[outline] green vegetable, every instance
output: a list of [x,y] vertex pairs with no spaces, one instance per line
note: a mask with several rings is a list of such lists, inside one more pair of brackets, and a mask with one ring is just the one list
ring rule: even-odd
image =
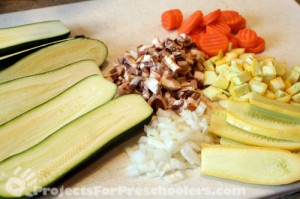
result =
[[78,61],[89,59],[95,61],[98,66],[102,65],[106,58],[108,53],[106,45],[102,41],[86,38],[77,38],[70,40],[66,41],[43,48],[25,57],[17,62],[11,66],[5,69],[0,72],[0,83],[15,79],[22,77],[36,74],[45,72],[59,68]]
[[63,91],[86,77],[97,74],[100,75],[101,73],[97,65],[93,61],[89,60],[77,62],[55,70],[44,73],[31,76],[25,77],[0,84],[0,102],[1,106],[0,113],[0,125],[31,109],[49,100]]
[[54,41],[65,38],[70,34],[70,30],[63,24],[58,20],[54,20],[52,21],[48,21],[36,23],[28,24],[20,26],[5,28],[0,29],[0,56],[1,56],[16,52],[29,48],[46,43]]
[[116,85],[103,78],[102,76],[97,75],[93,75],[82,80],[59,95],[52,99],[40,105],[0,126],[0,145],[1,149],[0,154],[0,162],[11,156],[24,151],[37,144],[57,130],[71,121],[77,118],[98,106],[103,104],[113,98],[117,89]]
[[34,192],[39,186],[44,187],[52,184],[71,170],[72,170],[92,155],[117,139],[124,136],[128,133],[137,132],[136,130],[148,122],[152,113],[152,109],[140,95],[134,94],[129,94],[117,98],[95,109],[73,121],[57,131],[37,145],[0,163],[0,171],[6,174],[3,178],[0,178],[0,196],[5,197],[13,197],[17,195],[7,191],[5,185],[10,177],[14,176],[14,171],[21,166],[23,170],[30,169],[35,175],[36,182],[32,185],[25,184],[25,190],[17,196],[25,195]]

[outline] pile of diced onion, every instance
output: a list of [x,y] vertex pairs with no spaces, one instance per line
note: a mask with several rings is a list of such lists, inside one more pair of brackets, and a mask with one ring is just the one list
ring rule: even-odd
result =
[[135,177],[145,175],[149,177],[160,177],[169,184],[177,182],[184,179],[184,170],[196,168],[200,166],[200,161],[201,143],[214,143],[214,138],[208,133],[208,124],[204,114],[207,107],[202,101],[195,111],[185,110],[178,114],[171,110],[165,110],[159,109],[149,124],[144,127],[146,135],[141,137],[138,142],[138,145],[130,148],[126,148],[126,151],[131,161],[130,165],[127,168],[128,176]]

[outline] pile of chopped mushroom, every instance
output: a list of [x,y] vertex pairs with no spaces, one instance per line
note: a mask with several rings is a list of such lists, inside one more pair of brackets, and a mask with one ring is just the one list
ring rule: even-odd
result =
[[169,109],[179,112],[184,109],[195,110],[200,102],[200,93],[198,88],[202,88],[204,76],[204,68],[203,64],[206,58],[206,55],[197,49],[196,45],[192,43],[191,38],[185,35],[180,35],[173,40],[169,38],[165,39],[162,43],[157,37],[153,39],[151,45],[142,45],[138,46],[136,51],[125,52],[123,56],[119,57],[118,62],[109,73],[109,74],[106,78],[115,83],[118,87],[118,95],[121,95],[131,93],[138,93],[142,95],[155,110],[159,108],[166,110]]

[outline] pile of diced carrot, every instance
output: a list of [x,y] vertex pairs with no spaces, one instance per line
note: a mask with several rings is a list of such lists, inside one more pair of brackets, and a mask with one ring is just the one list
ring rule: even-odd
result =
[[172,9],[164,12],[161,16],[162,25],[167,30],[172,30],[177,29],[177,33],[189,35],[196,44],[198,48],[210,56],[217,55],[221,49],[224,53],[231,49],[241,47],[246,49],[246,52],[257,53],[261,53],[265,48],[265,42],[263,38],[257,35],[255,31],[251,29],[246,29],[246,19],[236,11],[232,10],[223,10],[217,9],[204,16],[201,10],[197,10],[184,21],[183,20],[183,16],[181,10],[177,9]]

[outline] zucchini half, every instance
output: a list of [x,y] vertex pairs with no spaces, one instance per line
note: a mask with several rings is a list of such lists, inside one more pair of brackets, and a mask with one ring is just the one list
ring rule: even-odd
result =
[[93,109],[112,99],[117,91],[116,85],[110,82],[101,76],[97,75],[93,75],[84,79],[54,98],[48,101],[4,124],[0,126],[0,162],[9,157],[24,151],[37,144],[57,130],[66,124]]
[[89,60],[85,60],[83,61],[77,62],[55,70],[48,72],[31,76],[25,77],[0,84],[0,102],[1,106],[0,113],[0,125],[37,106],[49,100],[81,80],[89,76],[98,74],[99,76],[101,73],[97,65],[93,61]]
[[[149,121],[152,114],[152,109],[140,95],[136,94],[129,94],[114,99],[71,122],[34,147],[31,148],[0,163],[0,169],[5,175],[0,180],[0,196],[5,197],[10,197],[23,196],[35,192],[38,188],[48,186],[52,184],[71,170],[73,169],[93,154],[117,139],[131,132],[136,132],[137,128],[141,127]],[[24,191],[18,193],[6,188],[6,184],[11,177],[22,168],[22,172],[27,170],[32,172],[31,178],[27,178]]]
[[0,72],[0,83],[6,82],[18,78],[37,74],[42,73],[56,69],[78,61],[87,59],[92,60],[99,66],[101,66],[105,60],[107,56],[108,51],[106,45],[102,42],[98,40],[81,37],[55,44],[41,49],[23,58],[11,66],[1,71]]
[[29,24],[18,26],[6,28],[0,28],[0,56],[6,55],[12,53],[46,43],[57,40],[67,38],[70,33],[70,31],[61,21],[57,20],[51,20],[53,21],[48,21],[36,23]]

